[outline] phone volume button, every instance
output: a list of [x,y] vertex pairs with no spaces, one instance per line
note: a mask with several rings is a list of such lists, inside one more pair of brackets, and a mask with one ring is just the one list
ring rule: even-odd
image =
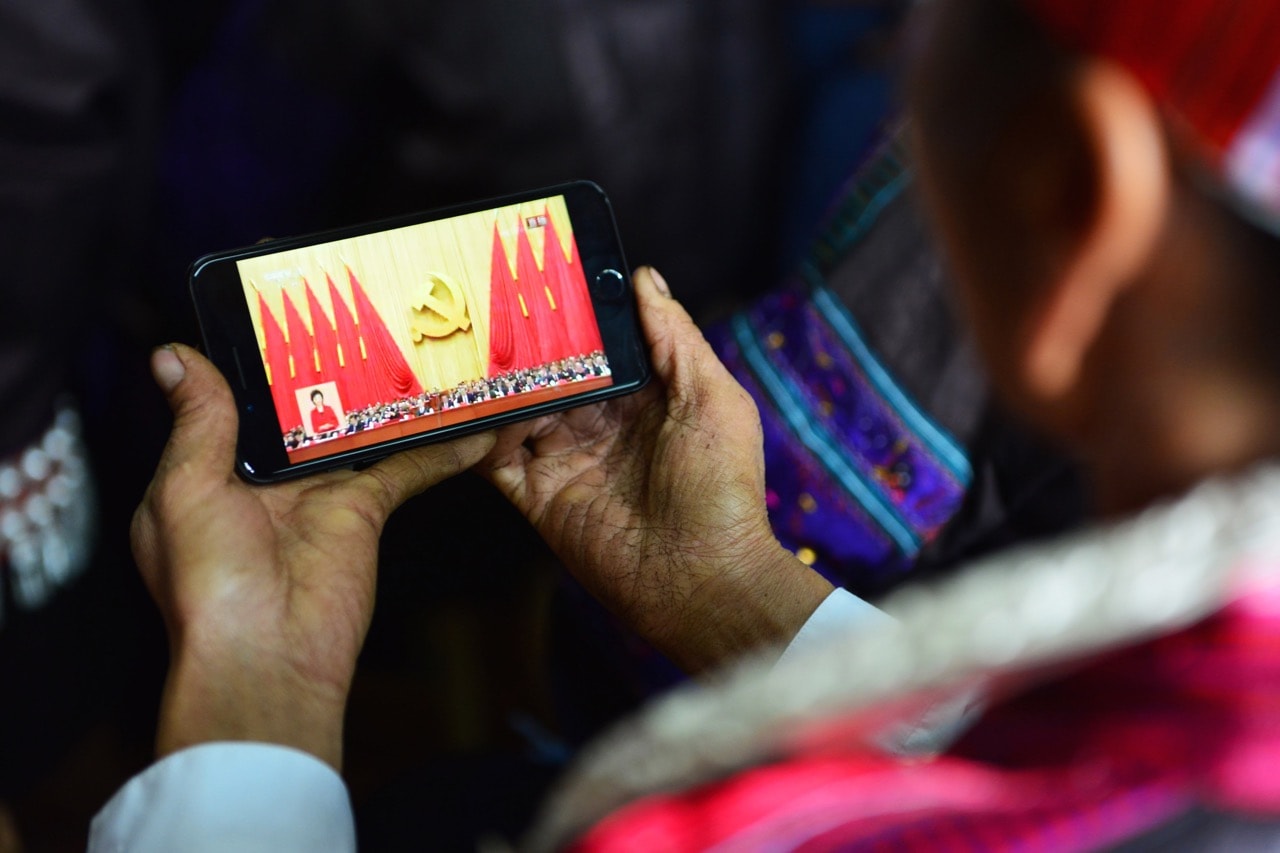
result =
[[241,387],[247,390],[248,385],[246,377],[237,348],[232,347],[231,350],[236,369],[240,381]]

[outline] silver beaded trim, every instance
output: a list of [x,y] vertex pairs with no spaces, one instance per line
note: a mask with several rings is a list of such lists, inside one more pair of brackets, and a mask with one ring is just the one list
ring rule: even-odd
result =
[[743,662],[702,683],[687,685],[659,699],[588,746],[556,790],[527,841],[530,850],[551,850],[621,805],[646,794],[683,788],[787,752],[800,745],[899,744],[940,704],[963,702],[1015,674],[1020,678],[1077,661],[1093,653],[1186,627],[1223,606],[1246,568],[1249,583],[1280,587],[1280,466],[1267,466],[1240,477],[1207,482],[1181,499],[1148,510],[1128,521],[1068,536],[1046,545],[1016,549],[976,563],[943,583],[906,588],[884,604],[895,620],[859,625],[774,666],[775,654]]
[[95,532],[96,502],[78,415],[73,408],[62,408],[41,438],[16,455],[0,462],[0,580],[7,573],[9,602],[5,600],[5,585],[0,583],[0,627],[4,622],[8,605],[27,612],[41,608],[61,588],[83,571],[89,559]]

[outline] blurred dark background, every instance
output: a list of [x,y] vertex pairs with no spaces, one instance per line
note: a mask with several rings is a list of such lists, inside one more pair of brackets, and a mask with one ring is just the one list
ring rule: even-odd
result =
[[[657,265],[698,320],[708,322],[785,278],[840,185],[871,144],[893,101],[887,58],[901,3],[738,0],[324,0],[204,0],[179,4],[137,0],[6,0],[0,7],[0,397],[0,535],[0,636],[0,852],[83,850],[89,818],[124,780],[147,764],[165,660],[163,628],[135,573],[127,542],[128,524],[166,436],[169,416],[146,371],[149,349],[168,340],[198,341],[184,283],[188,263],[205,252],[578,178],[596,179],[611,195],[631,262]],[[469,849],[476,831],[514,832],[574,747],[654,688],[624,663],[647,654],[587,602],[520,518],[477,479],[464,475],[401,508],[384,537],[378,608],[351,702],[346,770],[366,849],[419,849],[425,832],[435,849]],[[60,411],[76,413],[92,489],[57,499],[40,560],[13,556],[44,517],[28,519],[32,486],[6,488],[4,465],[36,484],[49,466],[31,448],[62,446],[47,436]],[[73,539],[92,546],[91,556],[54,573],[47,542]],[[79,471],[51,450],[58,471]]]

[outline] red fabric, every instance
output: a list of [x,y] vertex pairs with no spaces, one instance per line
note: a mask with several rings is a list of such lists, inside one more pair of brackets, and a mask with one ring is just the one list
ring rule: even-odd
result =
[[265,341],[264,361],[268,368],[271,392],[282,434],[302,424],[294,391],[296,387],[290,377],[288,346],[282,329],[259,291],[258,300]]
[[1219,158],[1257,107],[1280,69],[1280,4],[1254,0],[1026,0],[1044,24],[1070,47],[1116,60],[1134,72],[1156,99],[1169,107],[1197,133],[1213,158]]
[[336,340],[342,354],[340,373],[342,380],[339,387],[345,398],[345,407],[349,411],[362,409],[374,401],[367,376],[366,362],[361,350],[359,331],[349,308],[338,292],[331,278],[325,274],[334,314],[336,329]]
[[572,259],[565,259],[554,222],[548,213],[544,246],[543,271],[546,282],[557,300],[558,308],[563,317],[571,355],[587,354],[603,348],[587,285],[578,254],[576,239],[572,243]]
[[353,294],[360,331],[366,347],[368,375],[371,392],[376,395],[377,401],[385,403],[422,393],[422,387],[374,306],[367,296],[354,272],[348,267],[347,272]]
[[532,323],[521,310],[517,288],[513,278],[505,249],[495,224],[493,235],[493,245],[490,284],[490,346],[488,375],[492,377],[509,371],[537,366],[539,355],[532,332]]
[[544,212],[546,219],[542,269],[538,267],[524,223],[520,224],[517,239],[516,274],[512,276],[508,257],[495,225],[490,286],[490,337],[489,376],[512,370],[531,367],[603,349],[600,336],[575,241],[571,259],[566,260],[551,216]]
[[906,762],[859,752],[800,755],[683,793],[647,797],[619,811],[593,827],[573,848],[579,851],[698,851],[725,844],[723,849],[948,851],[1003,850],[1071,851],[1100,849],[1153,832],[1197,807],[1263,821],[1280,831],[1280,591],[1253,590],[1196,627],[1106,655],[1075,673],[1029,689],[994,707],[948,755],[929,762]]
[[[349,408],[348,397],[343,374],[338,365],[336,330],[320,304],[308,282],[304,279],[304,283],[313,333],[313,344],[316,356],[312,366],[315,378],[311,384],[332,381],[336,384],[341,405],[345,408]],[[320,369],[315,370],[316,363]]]
[[337,416],[333,408],[327,405],[322,405],[322,408],[318,410],[313,407],[309,412],[312,431],[315,434],[325,433],[337,429],[338,425]]
[[516,284],[522,294],[534,328],[533,336],[539,363],[548,363],[573,354],[569,350],[562,316],[558,310],[553,311],[547,295],[547,282],[542,270],[538,268],[524,223],[520,222],[517,238]]
[[314,369],[314,348],[312,338],[303,321],[287,292],[281,291],[284,308],[291,366],[292,384],[295,389],[303,388],[315,383],[317,376]]
[[1275,2],[1252,2],[1219,3],[1216,12],[1217,19],[1208,23],[1209,31],[1203,34],[1196,61],[1183,63],[1174,103],[1209,141],[1214,150],[1224,149],[1252,113],[1268,89],[1280,63],[1280,9]]

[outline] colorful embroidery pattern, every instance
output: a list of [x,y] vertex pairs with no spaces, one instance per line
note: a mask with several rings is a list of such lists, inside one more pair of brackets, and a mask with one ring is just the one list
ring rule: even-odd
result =
[[886,580],[909,569],[923,546],[933,539],[958,508],[973,474],[965,449],[916,404],[870,347],[855,320],[826,283],[827,272],[867,234],[881,212],[910,184],[910,175],[891,149],[853,185],[802,269],[799,283],[765,298],[708,331],[708,340],[760,407],[764,436],[769,510],[776,535],[801,558],[832,580],[856,592],[882,587]]

